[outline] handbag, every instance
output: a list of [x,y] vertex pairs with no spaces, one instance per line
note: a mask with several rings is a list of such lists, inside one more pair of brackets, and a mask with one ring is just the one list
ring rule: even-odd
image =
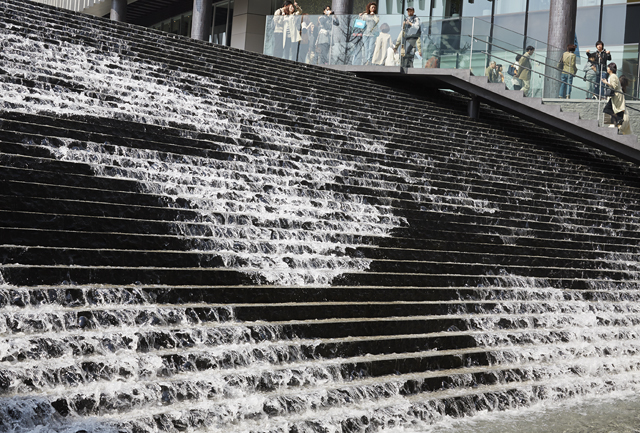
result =
[[353,26],[355,30],[356,29],[364,29],[366,25],[366,23],[364,20],[360,19],[356,19]]

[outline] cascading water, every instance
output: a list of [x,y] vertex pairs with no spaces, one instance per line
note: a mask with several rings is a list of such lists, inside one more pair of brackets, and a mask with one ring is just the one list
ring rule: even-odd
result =
[[[544,280],[503,275],[476,289],[461,288],[459,296],[439,303],[449,310],[428,319],[458,324],[431,330],[423,335],[434,340],[467,336],[474,342],[463,349],[425,346],[414,352],[325,356],[330,345],[345,345],[366,337],[298,338],[294,329],[297,325],[347,323],[349,319],[302,320],[277,323],[237,320],[236,306],[184,301],[173,287],[141,285],[124,286],[76,285],[17,287],[0,276],[0,432],[228,431],[279,432],[462,431],[465,423],[451,418],[509,410],[595,395],[634,393],[639,389],[638,329],[640,308],[636,284],[591,283],[582,290],[560,290]],[[235,97],[230,92],[253,94],[252,82],[165,68],[162,63],[130,58],[125,40],[115,49],[62,42],[54,44],[18,34],[22,29],[13,24],[0,24],[2,110],[62,118],[82,115],[92,119],[116,119],[181,129],[181,136],[200,141],[202,149],[156,150],[139,142],[84,141],[57,137],[22,143],[61,161],[88,165],[95,177],[136,182],[139,192],[160,197],[168,208],[188,210],[198,216],[170,222],[172,234],[183,239],[195,254],[216,254],[224,267],[244,272],[269,285],[327,287],[341,274],[367,271],[373,260],[349,254],[368,240],[389,237],[395,229],[409,226],[406,217],[395,215],[392,200],[374,195],[376,190],[403,191],[406,184],[416,186],[406,195],[425,210],[455,212],[457,208],[484,215],[499,214],[501,203],[471,197],[465,192],[443,192],[431,187],[425,174],[323,149],[344,147],[382,156],[390,152],[383,137],[362,132],[327,107],[315,107],[309,114],[318,129],[344,138],[319,138],[303,128],[285,127],[269,119],[273,112],[288,118],[287,107],[277,101]],[[601,260],[610,268],[632,273],[638,268],[635,254],[611,254]],[[452,365],[406,372],[400,370],[413,359],[440,359]],[[531,228],[519,227],[498,235],[504,245],[516,245],[519,238],[533,236]],[[557,197],[556,217],[572,221],[582,209]],[[393,155],[430,168],[435,164],[422,154],[394,149]],[[338,193],[327,186],[341,184],[370,190],[372,194]],[[483,180],[506,183],[509,179],[488,169],[476,174]],[[396,363],[395,373],[371,376],[369,367]],[[513,194],[516,199],[531,200],[534,194],[526,188]],[[562,228],[567,232],[581,232],[584,227],[568,222]],[[300,97],[305,103],[316,104],[313,91]],[[452,159],[473,160],[473,155],[452,153]],[[383,320],[406,322],[411,318],[390,317]]]

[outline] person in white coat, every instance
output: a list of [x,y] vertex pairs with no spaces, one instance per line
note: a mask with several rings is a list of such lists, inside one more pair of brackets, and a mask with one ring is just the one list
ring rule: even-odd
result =
[[383,23],[380,27],[380,33],[376,39],[375,46],[371,63],[374,65],[387,65],[387,56],[391,47],[391,54],[393,57],[393,52],[390,31],[390,27],[387,23]]

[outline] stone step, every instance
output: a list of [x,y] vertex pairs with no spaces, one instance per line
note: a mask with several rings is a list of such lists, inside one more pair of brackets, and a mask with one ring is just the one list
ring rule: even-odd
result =
[[[505,255],[494,256],[478,253],[473,258],[465,260],[451,260],[451,257],[441,257],[423,250],[419,260],[413,260],[409,257],[400,257],[396,260],[384,259],[372,260],[367,271],[379,274],[428,274],[432,275],[461,273],[471,275],[488,275],[503,272],[530,277],[539,277],[570,278],[575,275],[579,275],[583,278],[608,278],[616,280],[630,278],[629,270],[616,270],[619,263],[612,258],[598,261],[577,259],[571,260],[561,260],[556,257],[540,257],[522,256],[512,257]],[[220,253],[214,251],[208,252],[189,251],[94,250],[59,248],[55,249],[0,246],[0,254],[3,264],[72,266],[77,267],[90,267],[97,266],[114,268],[136,266],[146,268],[154,267],[177,268],[214,268],[233,267],[239,259],[232,258],[222,259]],[[291,250],[292,262],[296,262],[296,252]],[[241,269],[244,262],[240,261],[236,269]],[[324,256],[318,255],[317,260],[321,261]],[[612,269],[604,268],[610,262]]]
[[[0,272],[6,281],[18,286],[53,285],[67,283],[82,285],[89,284],[159,284],[176,285],[185,284],[196,285],[211,284],[218,281],[228,284],[251,284],[254,279],[266,284],[270,270],[245,266],[230,269],[220,267],[214,268],[118,267],[101,266],[27,265],[0,265]],[[464,264],[460,266],[469,274],[455,273],[401,273],[351,272],[346,269],[337,275],[329,270],[317,270],[314,275],[318,278],[327,275],[335,285],[356,286],[383,286],[393,287],[400,280],[408,286],[421,287],[463,286],[467,285],[475,287],[495,284],[511,277],[500,275],[500,269],[511,269]],[[560,269],[555,276],[542,276],[551,286],[570,287],[583,278],[583,270],[574,270]],[[634,272],[611,270],[588,270],[590,275],[600,276],[613,283],[634,282]],[[313,276],[305,268],[291,269],[292,275]],[[530,271],[531,276],[539,276],[537,271]],[[309,280],[308,284],[313,285],[315,280]]]
[[[34,308],[59,305],[63,312],[74,311],[78,314],[91,309],[118,309],[122,305],[145,307],[166,307],[187,304],[186,309],[204,303],[216,308],[229,304],[236,305],[262,303],[334,302],[338,303],[353,302],[396,302],[400,303],[441,302],[456,300],[497,302],[516,298],[522,301],[552,301],[559,297],[568,301],[630,302],[636,300],[639,295],[633,283],[613,291],[585,284],[580,287],[570,286],[560,292],[547,283],[519,277],[505,280],[503,286],[493,286],[486,284],[481,287],[445,287],[370,286],[352,287],[345,286],[323,287],[246,285],[240,286],[177,286],[171,287],[147,285],[111,286],[103,284],[96,286],[49,286],[27,287],[10,286],[0,292],[0,307]],[[24,315],[31,311],[26,309]]]

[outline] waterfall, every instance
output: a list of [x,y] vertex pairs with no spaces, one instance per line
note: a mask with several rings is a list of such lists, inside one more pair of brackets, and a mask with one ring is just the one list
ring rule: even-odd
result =
[[[281,84],[218,73],[214,64],[170,66],[135,53],[128,40],[106,41],[92,25],[80,30],[95,38],[94,45],[74,43],[7,22],[0,24],[0,111],[67,121],[112,124],[114,134],[33,134],[13,144],[17,154],[56,163],[48,167],[82,166],[84,177],[128,186],[115,192],[132,198],[151,197],[171,220],[154,220],[191,255],[216,268],[241,272],[253,280],[241,301],[221,301],[217,292],[246,289],[213,281],[196,287],[132,282],[125,284],[84,284],[69,278],[60,284],[23,286],[0,273],[0,432],[136,433],[189,431],[277,433],[310,432],[418,432],[509,431],[510,417],[528,416],[541,426],[540,413],[553,409],[564,418],[559,402],[570,408],[602,396],[627,399],[626,412],[633,413],[630,397],[640,390],[638,256],[630,246],[570,260],[590,262],[581,270],[602,272],[605,277],[570,277],[576,285],[569,289],[546,278],[516,276],[513,269],[537,266],[528,262],[502,266],[493,254],[509,261],[508,253],[528,240],[556,241],[539,221],[556,222],[558,237],[588,234],[619,237],[636,226],[635,214],[618,215],[610,206],[600,178],[555,187],[551,179],[544,195],[514,164],[502,171],[471,150],[456,149],[452,144],[493,139],[494,132],[452,132],[447,124],[432,126],[451,139],[451,152],[395,145],[393,137],[407,137],[401,122],[385,124],[371,132],[348,112],[324,105],[319,89],[288,89]],[[412,271],[394,273],[405,259],[386,257],[395,247],[364,254],[397,235],[409,244],[412,234],[450,218],[462,228],[434,229],[435,243],[463,243],[483,224],[487,252],[413,248]],[[369,287],[332,285],[347,273],[365,275],[382,262],[390,267],[371,275],[447,278],[475,283],[387,283]],[[119,134],[119,129],[136,124],[166,132],[166,142],[137,133]],[[586,209],[595,208],[604,221],[597,227],[579,221]],[[285,319],[266,310],[300,308]],[[497,190],[475,195],[473,181]],[[264,292],[283,293],[290,298],[265,301]],[[562,194],[588,193],[588,199],[572,202]],[[514,183],[506,200],[495,185]],[[526,214],[537,200],[547,213]],[[134,218],[110,215],[124,227]],[[286,97],[262,97],[262,89]],[[379,107],[381,117],[393,115],[386,107]],[[21,263],[2,263],[7,272]],[[550,273],[559,273],[556,264],[546,264]],[[625,278],[608,279],[612,272]]]

